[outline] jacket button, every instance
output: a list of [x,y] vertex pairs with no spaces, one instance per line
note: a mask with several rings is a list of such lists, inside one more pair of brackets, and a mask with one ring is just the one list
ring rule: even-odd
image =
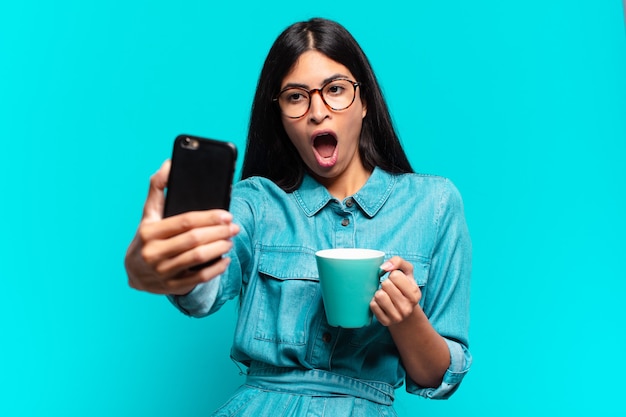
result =
[[350,197],[347,201],[346,199],[346,206],[349,208],[353,206],[354,202],[355,201],[351,198]]
[[322,339],[324,343],[329,343],[331,341],[332,337],[330,333],[326,332],[322,335]]
[[345,218],[341,221],[341,225],[344,226],[348,226],[350,222],[351,221],[347,218]]

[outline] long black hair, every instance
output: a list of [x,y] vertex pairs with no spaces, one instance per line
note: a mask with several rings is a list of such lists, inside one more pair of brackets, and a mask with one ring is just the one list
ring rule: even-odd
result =
[[283,31],[275,41],[267,56],[259,78],[251,112],[247,144],[242,170],[242,179],[254,176],[261,176],[270,179],[287,192],[293,191],[299,187],[307,168],[284,130],[278,105],[272,100],[279,93],[282,81],[302,54],[309,50],[316,50],[346,67],[361,85],[359,88],[361,100],[367,105],[367,113],[363,120],[359,149],[361,159],[366,169],[378,167],[393,173],[407,173],[413,171],[404,151],[401,146],[380,88],[369,61],[356,41],[344,27],[337,23],[326,19],[315,18],[310,20],[293,24]]

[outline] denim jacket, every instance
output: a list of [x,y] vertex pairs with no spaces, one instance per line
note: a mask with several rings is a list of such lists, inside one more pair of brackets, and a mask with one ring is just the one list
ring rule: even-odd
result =
[[[450,181],[442,177],[413,174],[391,174],[377,168],[359,192],[341,201],[333,198],[324,187],[307,175],[297,191],[287,193],[265,178],[254,177],[239,182],[233,187],[231,212],[241,231],[234,239],[230,266],[224,274],[196,288],[186,296],[169,296],[170,300],[185,314],[198,317],[214,313],[228,300],[239,296],[240,309],[231,354],[233,359],[249,367],[249,374],[272,368],[322,371],[387,387],[386,393],[393,402],[393,390],[405,383],[408,392],[431,398],[447,398],[455,391],[471,364],[468,342],[471,245],[460,194]],[[385,251],[387,260],[396,254],[414,265],[414,277],[422,292],[420,305],[433,326],[449,345],[451,363],[438,388],[422,388],[407,376],[388,329],[374,319],[370,325],[357,329],[335,328],[327,323],[322,302],[314,253],[318,250],[338,247],[370,248]]]

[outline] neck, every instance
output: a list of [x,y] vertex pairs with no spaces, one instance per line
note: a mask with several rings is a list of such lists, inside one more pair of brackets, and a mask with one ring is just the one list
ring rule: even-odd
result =
[[346,197],[351,196],[361,189],[370,177],[371,171],[363,169],[357,172],[353,172],[349,174],[345,174],[335,178],[317,177],[318,182],[325,186],[331,195],[340,201],[344,200]]

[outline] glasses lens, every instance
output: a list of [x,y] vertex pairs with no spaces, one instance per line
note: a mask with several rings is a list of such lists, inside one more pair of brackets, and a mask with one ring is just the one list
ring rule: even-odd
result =
[[278,100],[281,110],[285,116],[295,118],[302,116],[308,111],[310,97],[308,91],[300,88],[290,88],[283,91],[279,96]]
[[355,97],[355,87],[349,80],[334,80],[323,86],[322,95],[328,106],[335,110],[343,110],[349,107],[352,103]]

